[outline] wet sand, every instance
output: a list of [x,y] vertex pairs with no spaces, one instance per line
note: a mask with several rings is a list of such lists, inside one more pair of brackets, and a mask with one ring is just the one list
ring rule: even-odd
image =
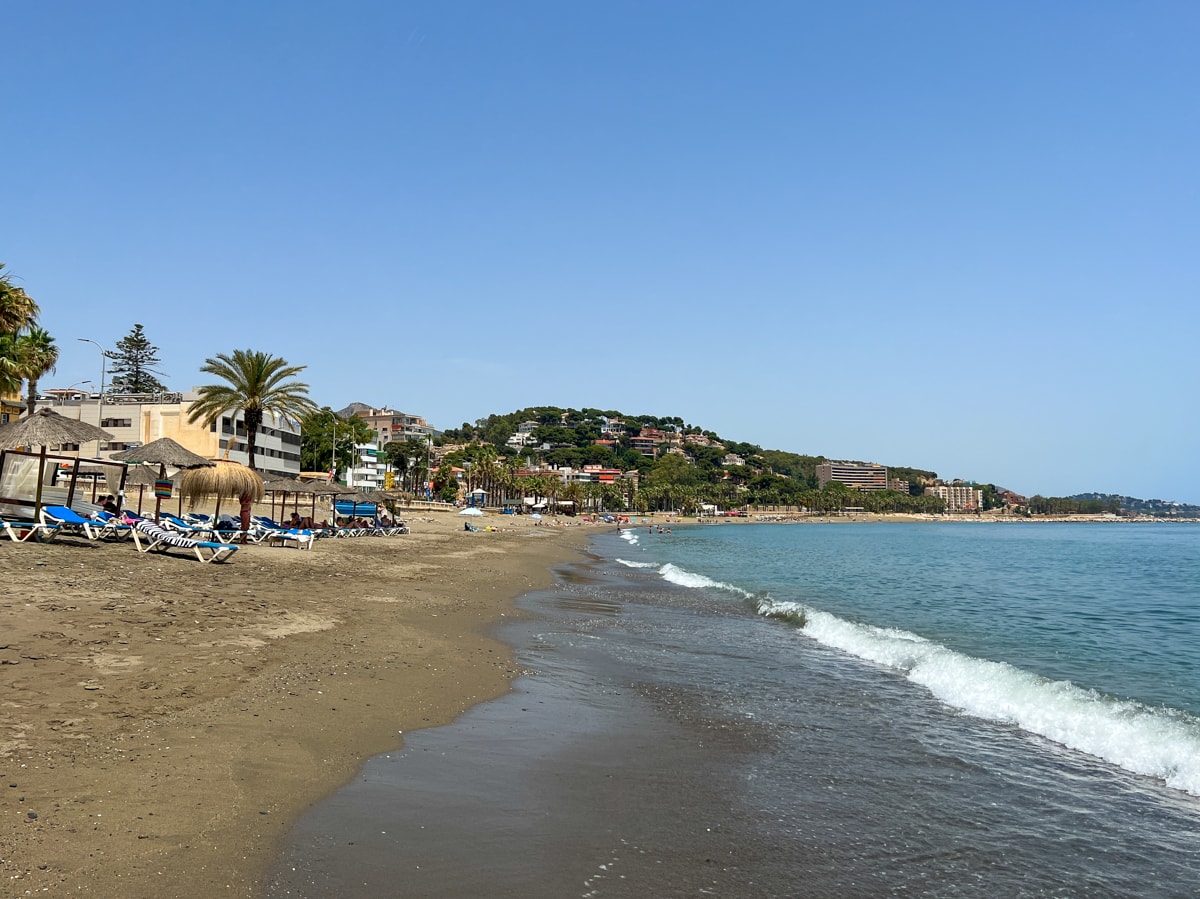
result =
[[[754,733],[742,723],[717,719],[699,696],[643,682],[634,666],[614,658],[609,651],[629,639],[607,628],[622,608],[593,562],[559,571],[560,586],[525,596],[519,604],[531,614],[498,629],[498,635],[518,648],[518,659],[528,671],[503,698],[473,708],[450,725],[417,733],[401,749],[370,760],[360,777],[303,816],[268,881],[266,899],[319,899],[350,894],[365,899],[455,899],[467,896],[521,897],[525,899],[718,895],[784,895],[757,878],[768,866],[754,830],[733,808],[737,791],[733,773],[746,754],[762,749]],[[596,646],[590,634],[602,634],[604,647]]]
[[202,565],[178,550],[167,556],[136,553],[131,543],[95,544],[65,538],[50,545],[0,544],[0,895],[59,894],[132,897],[257,896],[283,837],[305,809],[353,777],[367,758],[400,747],[403,733],[450,722],[472,705],[503,695],[519,672],[506,646],[487,635],[523,592],[547,586],[550,566],[573,556],[591,528],[528,527],[528,521],[489,516],[504,531],[465,533],[458,515],[434,515],[412,521],[409,536],[319,540],[312,551],[247,545],[227,564]]

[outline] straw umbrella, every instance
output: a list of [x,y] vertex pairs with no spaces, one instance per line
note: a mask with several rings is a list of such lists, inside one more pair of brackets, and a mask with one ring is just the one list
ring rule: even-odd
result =
[[[164,437],[144,445],[113,454],[112,458],[119,461],[143,463],[157,463],[159,467],[159,479],[166,479],[166,466],[180,469],[187,469],[208,466],[214,464],[204,457],[192,452],[170,438]],[[156,494],[155,513],[156,521],[161,511],[161,497]],[[140,513],[140,493],[139,495],[139,515]]]
[[298,513],[298,504],[300,495],[309,495],[311,500],[310,520],[315,519],[315,505],[316,499],[315,486],[313,483],[302,481],[298,479],[294,479],[294,495],[295,501],[294,510]]
[[218,501],[223,497],[238,498],[241,506],[241,529],[243,533],[242,542],[245,543],[245,532],[249,530],[251,504],[262,499],[264,492],[264,482],[256,472],[239,463],[224,459],[217,459],[209,466],[184,470],[180,479],[180,497],[196,498],[203,496],[216,496]]
[[[330,497],[332,503],[338,495],[346,493],[349,489],[342,485],[327,483],[314,482],[310,484],[313,496],[313,516],[315,519],[315,497],[320,496]],[[336,504],[334,504],[333,511],[334,520],[336,521]]]
[[146,486],[154,486],[159,478],[150,466],[135,465],[130,468],[125,481],[126,488],[137,486],[139,495],[138,502],[137,514],[141,515],[144,490]]
[[[264,482],[264,489],[272,494],[272,518],[275,514],[274,499],[275,493],[283,493],[283,501],[281,505],[281,512],[286,510],[286,500],[289,493],[297,498],[297,513],[298,511],[298,495],[303,494],[313,494],[313,486],[307,483],[291,477],[278,477]],[[315,511],[315,497],[314,499],[314,513]]]
[[376,507],[376,521],[380,516],[378,511],[381,506],[387,508],[389,512],[394,514],[396,501],[395,497],[385,491],[376,489],[359,495],[358,500],[373,503]]
[[340,498],[343,502],[348,501],[352,501],[352,508],[351,517],[357,518],[357,504],[367,502],[365,498],[365,494],[355,488],[346,486],[334,485],[339,487],[338,493],[334,497],[334,508],[336,512],[336,501]]
[[35,499],[34,518],[40,517],[42,493],[46,463],[46,446],[67,443],[81,444],[94,440],[111,440],[113,435],[102,429],[81,421],[65,417],[48,408],[44,408],[30,415],[0,427],[0,450],[40,446],[39,471]]
[[283,493],[283,505],[285,506],[288,493],[292,491],[293,487],[291,478],[284,477],[280,477],[264,481],[264,491],[271,494],[271,518],[275,519],[275,497],[276,493]]

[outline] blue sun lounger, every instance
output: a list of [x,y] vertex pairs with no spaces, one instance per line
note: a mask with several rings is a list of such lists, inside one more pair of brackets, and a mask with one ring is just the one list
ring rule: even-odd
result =
[[14,542],[37,542],[48,543],[57,537],[59,532],[58,526],[41,522],[9,520],[3,520],[2,526],[5,534]]
[[41,507],[40,514],[42,526],[55,526],[58,530],[59,534],[80,536],[93,541],[99,539],[104,524],[83,517],[68,507],[57,505],[50,505]]

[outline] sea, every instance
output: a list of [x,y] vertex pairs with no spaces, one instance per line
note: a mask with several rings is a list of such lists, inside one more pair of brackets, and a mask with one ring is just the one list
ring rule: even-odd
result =
[[521,615],[498,630],[527,672],[507,696],[474,708],[449,726],[407,734],[402,748],[368,762],[360,777],[300,820],[269,878],[268,897],[459,897],[1194,897],[1200,894],[1200,523],[882,523],[876,522],[654,526],[637,521],[597,535],[580,561],[556,570],[556,586],[524,597]]

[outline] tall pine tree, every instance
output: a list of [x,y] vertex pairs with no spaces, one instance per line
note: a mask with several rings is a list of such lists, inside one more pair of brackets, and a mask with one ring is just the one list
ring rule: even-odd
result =
[[155,376],[167,376],[154,368],[160,361],[157,355],[159,349],[150,343],[144,333],[142,324],[135,324],[131,332],[117,343],[115,349],[106,353],[107,358],[113,361],[111,372],[113,376],[110,389],[119,393],[164,393],[167,389]]

